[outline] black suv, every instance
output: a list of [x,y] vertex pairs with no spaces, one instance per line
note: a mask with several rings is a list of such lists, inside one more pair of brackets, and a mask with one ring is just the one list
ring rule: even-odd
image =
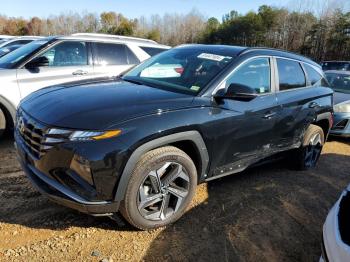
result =
[[21,164],[33,184],[53,201],[89,214],[112,216],[119,210],[132,225],[141,229],[150,229],[166,225],[175,221],[184,213],[194,194],[198,183],[239,172],[254,164],[283,151],[289,151],[296,168],[305,169],[315,166],[332,123],[332,92],[329,88],[319,65],[308,59],[291,53],[270,49],[226,46],[186,45],[170,50],[151,58],[118,78],[81,82],[45,88],[32,94],[22,101],[17,113],[15,138]]

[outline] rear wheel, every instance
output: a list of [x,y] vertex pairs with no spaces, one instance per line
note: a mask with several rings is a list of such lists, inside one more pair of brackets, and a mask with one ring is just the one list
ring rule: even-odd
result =
[[306,170],[315,167],[317,163],[321,153],[324,143],[324,133],[321,127],[314,125],[310,125],[306,132],[305,131],[304,140],[302,145],[296,152],[296,158],[295,156],[296,164],[296,168],[300,170]]
[[128,222],[139,229],[146,230],[164,226],[174,222],[181,217],[190,203],[194,195],[197,183],[197,174],[195,166],[190,157],[185,153],[177,148],[170,146],[159,148],[151,151],[142,156],[138,162],[132,174],[128,184],[125,197],[121,204],[121,213]]

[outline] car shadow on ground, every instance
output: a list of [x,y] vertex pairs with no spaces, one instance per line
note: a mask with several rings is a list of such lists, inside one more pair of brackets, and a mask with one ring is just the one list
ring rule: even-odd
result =
[[344,188],[350,181],[350,165],[348,156],[335,154],[323,154],[316,169],[310,171],[298,172],[285,168],[285,163],[281,162],[267,165],[252,169],[236,175],[208,183],[208,199],[204,203],[190,210],[175,224],[167,227],[149,246],[150,248],[143,258],[146,261],[190,261],[194,260],[203,261],[317,261],[321,251],[320,247],[323,223],[330,208],[335,202]]
[[[321,157],[319,164],[315,169],[309,171],[297,172],[288,168],[285,160],[253,168],[244,172],[209,182],[203,187],[207,187],[207,195],[200,196],[202,203],[192,208],[177,222],[161,231],[149,246],[143,258],[146,261],[180,260],[185,261],[193,260],[206,261],[219,260],[232,261],[279,261],[283,260],[292,261],[316,261],[320,254],[320,245],[322,225],[329,210],[338,197],[340,193],[350,181],[349,171],[350,167],[349,155],[345,154],[324,153]],[[22,172],[9,173],[0,174],[0,222],[21,225],[32,228],[41,229],[63,230],[72,227],[94,227],[114,231],[135,231],[130,225],[119,226],[108,218],[97,218],[76,212],[52,203],[32,188],[29,182]],[[13,148],[5,148],[6,154],[13,152]]]

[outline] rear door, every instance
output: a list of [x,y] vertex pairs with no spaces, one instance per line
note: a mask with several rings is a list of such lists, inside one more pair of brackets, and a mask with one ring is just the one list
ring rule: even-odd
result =
[[[323,104],[321,94],[317,88],[323,84],[322,75],[319,74],[313,66],[294,60],[280,57],[274,59],[277,73],[278,72],[276,81],[278,84],[278,89],[276,94],[279,107],[276,119],[276,133],[279,139],[278,148],[283,150],[299,146],[302,140],[304,132],[308,125],[315,120],[322,104]],[[307,79],[306,68],[308,69],[310,77]],[[314,75],[316,73],[320,76]]]
[[32,92],[44,87],[68,82],[87,79],[94,77],[92,64],[89,53],[89,44],[85,42],[75,41],[62,41],[37,56],[38,57],[45,56],[49,61],[49,65],[33,69],[28,69],[24,67],[17,69],[17,79],[20,89],[22,98],[23,98]]
[[117,76],[135,65],[140,63],[139,59],[136,56],[125,44],[113,43],[99,43],[95,42],[97,43],[93,43],[93,52],[94,70],[96,77]]

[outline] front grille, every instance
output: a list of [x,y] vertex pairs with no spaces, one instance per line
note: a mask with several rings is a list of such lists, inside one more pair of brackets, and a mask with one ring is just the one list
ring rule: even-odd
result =
[[347,119],[343,119],[343,120],[337,123],[333,128],[335,130],[341,130],[345,129],[347,125],[349,120]]
[[17,117],[16,130],[19,134],[23,140],[25,144],[27,149],[34,157],[39,158],[43,156],[46,152],[54,146],[54,145],[64,141],[61,139],[51,138],[49,133],[48,135],[49,128],[46,126],[30,117],[26,114],[22,112],[19,112]]

